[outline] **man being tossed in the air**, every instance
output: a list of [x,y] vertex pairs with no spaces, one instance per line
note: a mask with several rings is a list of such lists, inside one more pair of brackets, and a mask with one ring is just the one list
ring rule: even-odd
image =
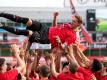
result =
[[17,28],[6,26],[1,24],[0,27],[1,28],[6,30],[12,33],[19,35],[23,35],[29,37],[29,42],[30,44],[34,42],[40,43],[42,44],[46,44],[50,43],[52,46],[52,48],[60,46],[59,45],[59,44],[56,39],[57,35],[59,37],[63,46],[64,47],[71,44],[75,42],[76,38],[76,34],[75,30],[82,24],[82,18],[80,16],[76,15],[72,18],[72,22],[69,24],[70,23],[66,23],[50,27],[48,27],[44,24],[43,23],[38,21],[34,21],[28,18],[24,18],[19,16],[15,16],[17,15],[13,16],[12,14],[3,13],[1,14],[0,12],[0,17],[3,17],[11,20],[17,22],[22,23],[27,25],[27,29],[25,30],[15,29]]

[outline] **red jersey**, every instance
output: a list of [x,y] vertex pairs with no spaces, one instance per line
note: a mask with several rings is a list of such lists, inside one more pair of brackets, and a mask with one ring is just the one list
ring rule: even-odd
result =
[[29,76],[30,80],[38,80],[33,76],[31,75]]
[[69,45],[75,42],[76,38],[76,32],[72,29],[70,24],[67,23],[65,24],[58,25],[54,27],[50,27],[49,29],[49,33],[48,37],[52,47],[53,48],[59,45],[58,44],[56,41],[56,38],[54,37],[59,36],[60,39],[62,43],[66,42],[67,44],[68,45]]
[[102,75],[100,80],[107,80],[107,75],[103,76]]
[[62,73],[58,75],[57,80],[84,80],[83,74],[79,72],[74,73],[76,74],[70,73],[64,74]]
[[97,80],[101,80],[101,72],[95,72],[94,74],[97,79]]
[[34,73],[34,71],[31,71],[31,73],[29,75],[30,80],[39,80],[35,77],[37,77]]
[[97,79],[98,80],[107,80],[107,75],[101,75],[101,72],[96,72],[95,75]]
[[78,71],[79,72],[80,72],[84,75],[84,79],[87,80],[96,80],[96,78],[94,74],[92,73],[90,69],[87,69],[80,67]]
[[67,80],[67,74],[61,73],[57,76],[57,80]]
[[49,78],[49,80],[56,80],[56,76],[55,78],[52,74]]
[[17,80],[18,71],[15,69],[11,70],[10,70],[4,73],[0,73],[0,80]]
[[42,79],[38,79],[41,80],[50,80],[47,78],[40,78]]

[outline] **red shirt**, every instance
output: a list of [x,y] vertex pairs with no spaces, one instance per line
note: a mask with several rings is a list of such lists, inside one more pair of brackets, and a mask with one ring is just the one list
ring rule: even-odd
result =
[[56,80],[56,79],[52,74],[49,78],[49,80]]
[[107,80],[107,75],[102,76],[100,72],[96,72],[95,75],[97,79],[98,80]]
[[101,72],[95,72],[94,74],[97,79],[97,80],[101,80]]
[[60,80],[84,80],[83,74],[79,73],[81,72],[76,72],[75,74],[71,73],[64,74],[62,73],[57,76],[57,79]]
[[90,79],[95,80],[96,80],[96,78],[94,74],[92,73],[90,69],[87,69],[80,67],[78,71],[82,73],[84,75],[84,79],[87,80],[92,80]]
[[54,37],[59,36],[60,39],[62,43],[66,42],[67,44],[68,45],[69,45],[75,42],[76,38],[76,32],[72,29],[70,24],[67,23],[65,24],[58,25],[54,27],[50,27],[49,32],[49,33],[48,37],[52,47],[53,48],[59,45],[58,44],[56,41],[56,38]]
[[107,75],[103,76],[102,75],[100,80],[107,80]]
[[29,75],[30,80],[38,80],[36,78],[36,74],[35,76],[34,71],[31,71],[31,73]]
[[61,73],[57,76],[57,80],[67,80],[67,74]]
[[47,78],[42,78],[39,80],[50,80]]
[[29,76],[30,80],[38,80],[33,76],[31,75]]
[[11,70],[10,70],[4,73],[0,73],[0,80],[17,80],[18,71],[15,69]]

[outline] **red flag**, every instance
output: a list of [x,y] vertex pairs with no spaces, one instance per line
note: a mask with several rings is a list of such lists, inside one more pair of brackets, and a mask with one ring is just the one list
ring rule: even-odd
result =
[[92,38],[89,34],[87,30],[86,30],[84,26],[81,26],[81,31],[84,37],[85,41],[86,41],[91,44],[93,44],[93,42]]

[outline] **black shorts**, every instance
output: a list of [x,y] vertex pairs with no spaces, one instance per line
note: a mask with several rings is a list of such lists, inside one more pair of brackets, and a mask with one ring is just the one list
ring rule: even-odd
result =
[[31,37],[29,39],[30,42],[35,42],[43,44],[49,44],[48,35],[49,27],[44,23],[39,22],[37,21],[33,21],[32,25],[28,27],[27,26],[27,30],[29,30],[33,31],[33,33]]

